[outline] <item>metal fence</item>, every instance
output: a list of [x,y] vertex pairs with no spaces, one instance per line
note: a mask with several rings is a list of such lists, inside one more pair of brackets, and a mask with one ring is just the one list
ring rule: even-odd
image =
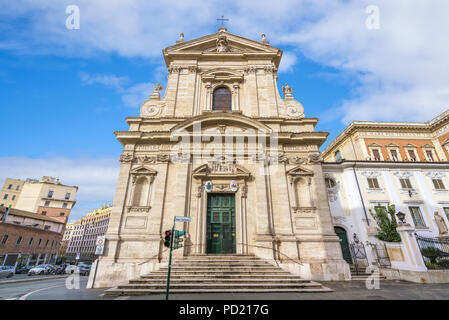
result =
[[417,234],[415,234],[416,239],[420,249],[420,251],[426,266],[429,269],[449,269],[449,240],[444,240],[437,238],[428,238],[420,236]]
[[372,245],[373,252],[378,266],[381,267],[389,267],[391,266],[391,262],[388,253],[387,249],[385,244],[382,244],[378,243]]
[[360,242],[354,242],[350,244],[351,256],[352,256],[353,264],[351,267],[351,272],[356,275],[366,274],[365,273],[365,271],[368,265],[369,265],[365,248],[364,244]]

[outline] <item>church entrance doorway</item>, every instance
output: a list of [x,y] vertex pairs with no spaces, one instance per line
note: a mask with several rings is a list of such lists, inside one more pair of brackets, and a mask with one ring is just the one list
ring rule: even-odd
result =
[[210,193],[207,198],[207,238],[206,254],[231,254],[236,253],[235,219],[235,194],[218,194]]
[[352,264],[352,259],[348,240],[346,230],[340,227],[334,227],[335,232],[338,237],[340,238],[340,242],[343,256],[344,260],[350,264]]

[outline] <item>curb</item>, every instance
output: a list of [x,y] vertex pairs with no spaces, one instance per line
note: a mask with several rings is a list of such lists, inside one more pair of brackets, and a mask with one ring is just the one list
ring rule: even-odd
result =
[[40,281],[45,280],[49,280],[66,278],[70,275],[64,275],[66,276],[51,277],[41,278],[37,278],[14,280],[4,281],[0,281],[0,285],[7,284],[11,284],[25,282]]

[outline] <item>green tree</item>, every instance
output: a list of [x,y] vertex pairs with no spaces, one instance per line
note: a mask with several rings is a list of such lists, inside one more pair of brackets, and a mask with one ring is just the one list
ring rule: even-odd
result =
[[377,225],[378,234],[376,236],[379,240],[390,242],[401,242],[401,238],[399,234],[396,230],[397,226],[395,205],[388,205],[387,210],[383,207],[375,207],[375,214],[369,209],[370,213],[376,221]]

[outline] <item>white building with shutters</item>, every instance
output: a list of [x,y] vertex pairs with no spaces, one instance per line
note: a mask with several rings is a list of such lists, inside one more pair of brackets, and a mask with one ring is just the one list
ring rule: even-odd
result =
[[[445,162],[424,163],[414,162],[349,161],[323,163],[329,203],[334,227],[340,231],[345,230],[348,241],[352,243],[355,233],[362,243],[377,243],[375,222],[370,212],[374,212],[375,207],[386,207],[390,204],[394,204],[397,212],[405,213],[405,221],[416,228],[416,233],[424,237],[433,238],[439,236],[439,232],[435,219],[435,211],[441,216],[449,227],[449,163]],[[374,259],[367,249],[368,260]]]

